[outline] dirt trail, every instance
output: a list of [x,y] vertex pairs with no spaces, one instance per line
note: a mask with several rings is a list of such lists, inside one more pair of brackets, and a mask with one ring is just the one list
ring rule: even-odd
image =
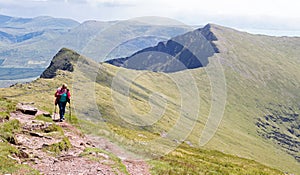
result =
[[117,145],[104,138],[97,137],[93,136],[87,136],[89,140],[91,140],[94,145],[95,146],[102,149],[110,152],[119,157],[122,161],[122,162],[126,167],[129,174],[136,175],[150,175],[149,169],[149,165],[144,161],[140,160],[136,160],[133,155],[129,153],[125,150]]
[[[65,135],[69,140],[72,146],[69,150],[61,152],[59,155],[54,155],[44,150],[45,146],[60,142],[62,139],[51,135],[38,132],[41,129],[49,127],[51,123],[35,120],[34,121],[35,116],[24,114],[20,111],[16,111],[11,114],[11,118],[18,119],[21,123],[23,128],[22,132],[16,135],[17,144],[16,147],[22,151],[23,157],[17,157],[16,159],[18,163],[27,164],[38,170],[43,174],[103,174],[107,175],[114,174],[125,174],[115,167],[115,163],[109,156],[103,153],[91,152],[90,154],[97,160],[93,160],[85,156],[80,156],[86,148],[91,148],[93,147],[108,151],[117,156],[122,160],[122,162],[126,167],[128,173],[134,175],[150,175],[149,167],[145,161],[137,161],[131,160],[130,155],[116,145],[104,138],[88,136],[83,135],[78,129],[66,122],[60,122],[54,123],[63,129]],[[39,115],[45,113],[42,111],[38,111],[36,115]]]

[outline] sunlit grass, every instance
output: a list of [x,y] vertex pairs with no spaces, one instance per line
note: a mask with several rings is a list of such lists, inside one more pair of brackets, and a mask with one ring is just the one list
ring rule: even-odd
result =
[[[129,104],[121,103],[119,98],[113,99],[115,95],[123,95],[111,87],[113,81],[118,72],[124,69],[105,64],[98,65],[94,63],[85,64],[82,69],[88,71],[72,73],[61,71],[55,79],[39,79],[30,84],[18,85],[8,89],[0,89],[1,95],[15,102],[34,102],[38,108],[54,113],[54,99],[53,95],[57,87],[66,82],[70,85],[82,85],[82,87],[75,86],[71,90],[75,103],[72,103],[72,117],[67,117],[67,121],[80,127],[84,133],[105,137],[132,151],[140,154],[159,153],[168,142],[163,142],[152,147],[148,147],[142,144],[161,138],[161,134],[169,132],[179,120],[182,113],[183,122],[179,123],[173,134],[184,137],[186,128],[190,131],[185,139],[193,144],[195,148],[182,146],[161,159],[157,159],[150,162],[153,166],[152,171],[158,174],[182,172],[201,172],[209,174],[240,174],[244,174],[248,171],[252,174],[272,173],[277,172],[260,164],[278,168],[283,171],[298,172],[300,165],[294,159],[271,142],[265,140],[258,135],[255,125],[255,119],[264,115],[266,106],[270,103],[296,105],[299,98],[298,90],[300,78],[300,73],[296,63],[295,50],[279,51],[270,38],[259,38],[253,36],[226,31],[227,40],[220,40],[216,44],[225,44],[227,51],[218,55],[222,62],[226,79],[227,97],[226,106],[221,124],[213,138],[206,146],[198,150],[199,140],[209,114],[212,102],[212,93],[210,78],[204,69],[195,69],[190,71],[196,83],[198,90],[200,105],[196,106],[191,100],[195,95],[188,84],[182,84],[180,88],[172,81],[172,77],[184,77],[185,71],[173,74],[166,74],[141,71],[126,71],[125,77],[141,74],[132,84],[126,79],[116,87],[130,86],[130,91],[128,98]],[[149,100],[154,93],[162,93],[165,100],[157,97],[152,106],[163,111],[161,115],[157,113],[147,115],[152,109]],[[182,109],[182,93],[186,93],[189,98],[185,109]],[[190,119],[189,112],[199,108],[198,117]],[[213,152],[206,152],[207,149],[219,150],[225,153]],[[288,61],[285,54],[290,51],[291,57]],[[250,161],[239,157],[249,158],[258,162]],[[239,156],[230,156],[226,154],[237,155]],[[198,166],[204,169],[199,171]],[[224,38],[223,33],[218,34]],[[261,54],[265,48],[266,53]],[[257,41],[257,46],[252,43]],[[286,99],[287,94],[291,97]],[[116,108],[122,109],[117,112]],[[78,89],[75,95],[73,92]]]
[[151,170],[152,174],[207,174],[234,174],[261,175],[263,174],[268,175],[272,174],[276,175],[283,174],[283,173],[279,171],[265,166],[254,161],[245,159],[230,155],[225,154],[218,151],[213,151],[200,149],[196,148],[192,148],[187,145],[181,145],[180,147],[168,154],[163,157],[149,161],[150,165],[153,166]]

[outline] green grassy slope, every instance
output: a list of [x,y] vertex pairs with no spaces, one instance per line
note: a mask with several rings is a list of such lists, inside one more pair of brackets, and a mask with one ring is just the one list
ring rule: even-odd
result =
[[[175,125],[176,130],[171,133],[181,138],[185,137],[187,127],[193,127],[192,132],[187,139],[195,145],[197,145],[213,103],[218,100],[211,99],[212,92],[211,81],[222,80],[221,76],[215,75],[215,80],[208,76],[214,75],[208,72],[218,65],[218,60],[222,64],[226,79],[226,87],[227,93],[226,106],[223,119],[215,136],[204,148],[209,149],[215,149],[232,154],[256,160],[267,165],[278,168],[284,171],[299,172],[299,164],[294,155],[289,154],[287,149],[281,146],[281,142],[276,142],[273,138],[263,137],[260,130],[255,123],[270,113],[270,108],[277,108],[275,104],[293,108],[295,114],[299,113],[299,94],[297,90],[300,82],[298,63],[299,50],[296,49],[300,42],[298,38],[275,37],[252,35],[213,25],[212,30],[218,39],[216,43],[221,52],[210,59],[211,64],[205,69],[196,69],[190,71],[197,85],[200,104],[197,120],[189,120],[182,122],[182,126]],[[184,110],[192,113],[198,103],[192,100],[196,97],[190,83],[184,82],[178,85],[173,80],[179,77],[183,81],[187,73],[185,71],[172,74],[164,74],[139,71],[129,71],[103,64],[105,71],[98,72],[96,88],[96,101],[103,118],[111,123],[123,126],[130,129],[145,130],[158,134],[169,131],[179,119],[181,112],[180,106],[182,102],[180,98],[184,95],[191,100],[187,102],[187,106]],[[122,101],[114,101],[116,96],[118,100],[125,94],[111,90],[111,85],[114,80],[113,76],[121,74],[125,77],[134,77],[134,83],[125,80],[119,85],[115,85],[119,89],[126,88],[126,82],[130,84],[130,106]],[[151,110],[151,104],[148,100],[154,92],[163,94],[168,97],[166,108],[163,115],[151,113],[150,117],[144,114]],[[280,125],[279,133],[291,135],[296,144],[299,139],[299,135],[286,133],[290,126]],[[160,118],[153,126],[150,120],[154,119]],[[294,119],[296,123],[300,120],[295,115]],[[137,125],[150,124],[144,127],[137,127]],[[159,110],[166,106],[158,104]],[[121,119],[116,109],[122,112]],[[125,123],[124,119],[132,124]],[[179,90],[184,88],[184,93]],[[165,101],[156,100],[161,103]],[[297,151],[297,146],[293,148]]]
[[[260,129],[254,124],[260,119],[265,120],[266,115],[273,114],[272,111],[281,111],[276,114],[286,116],[294,122],[299,124],[299,115],[288,115],[289,113],[294,114],[299,114],[299,91],[300,77],[299,60],[298,56],[300,52],[297,48],[299,48],[300,42],[300,38],[275,37],[252,35],[245,33],[239,32],[219,26],[214,26],[213,31],[218,38],[217,45],[221,49],[221,53],[216,55],[222,62],[226,77],[227,89],[228,98],[224,117],[220,128],[217,134],[207,146],[207,147],[224,151],[230,153],[252,158],[268,165],[275,166],[287,171],[299,172],[299,163],[292,157],[286,153],[288,150],[282,146],[284,141],[280,142],[275,141],[277,136],[269,138],[261,136]],[[291,137],[295,144],[299,143],[299,135],[288,132],[290,128],[291,122],[282,125],[278,120],[276,127],[273,131]],[[299,155],[299,147],[290,143],[289,148],[295,148]],[[291,109],[288,114],[284,108]]]
[[[248,34],[218,26],[212,25],[212,30],[218,39],[216,43],[221,52],[210,59],[210,65],[205,69],[198,69],[170,74],[153,73],[141,71],[129,71],[103,64],[105,71],[100,71],[96,79],[97,83],[95,88],[100,90],[95,92],[98,108],[104,120],[115,125],[121,125],[126,128],[139,131],[145,130],[158,135],[164,132],[168,132],[171,138],[184,138],[190,129],[192,131],[187,140],[197,146],[212,106],[218,99],[212,98],[213,88],[219,87],[211,87],[211,81],[222,82],[222,76],[212,73],[220,61],[226,78],[227,99],[223,118],[215,137],[203,148],[219,150],[228,153],[256,160],[264,164],[290,172],[299,172],[299,162],[296,160],[299,152],[297,145],[299,141],[299,135],[290,133],[291,125],[299,125],[299,109],[298,105],[299,99],[298,91],[300,79],[300,71],[297,66],[299,62],[298,55],[299,38],[281,38]],[[272,110],[277,110],[278,106],[285,108],[292,108],[290,117],[295,124],[280,124],[280,120],[274,126],[279,127],[270,132],[261,130],[256,123],[267,115],[272,114]],[[158,111],[164,110],[163,114],[153,112],[149,100],[154,93],[161,93],[168,97],[166,102],[158,97],[156,106]],[[189,83],[184,81],[185,75],[191,73],[198,87],[199,103],[193,101],[197,96]],[[189,119],[193,110],[197,109],[200,103],[198,119]],[[123,80],[113,86],[114,91],[111,91],[111,85],[119,75],[123,75]],[[130,88],[129,95],[121,91],[126,88],[126,83]],[[282,145],[287,137],[291,139],[291,144]],[[186,120],[180,120],[179,115],[186,112]],[[183,109],[182,106],[184,97],[189,99]],[[130,97],[128,102],[121,100],[125,95]],[[182,83],[175,82],[178,76]],[[279,109],[280,113],[285,114],[285,110]],[[120,132],[121,138],[127,135]],[[142,115],[149,111],[151,115]],[[133,77],[134,82],[127,81]],[[215,86],[223,86],[216,82]],[[283,135],[283,137],[279,137],[275,134]],[[155,119],[159,121],[152,124]],[[154,151],[157,142],[154,143]],[[294,151],[291,155],[290,149]],[[214,78],[208,76],[216,76]],[[179,123],[182,125],[174,125]]]
[[[148,160],[152,174],[183,174],[187,173],[194,174],[282,174],[280,171],[263,165],[254,161],[241,158],[237,156],[227,155],[218,151],[212,151],[201,149],[196,147],[192,147],[187,144],[183,144],[165,156]],[[153,132],[155,127],[146,129],[136,127],[134,128],[129,125],[120,125],[121,121],[113,114],[108,117],[103,117],[110,121],[104,122],[97,120],[99,122],[88,122],[92,117],[85,116],[85,118],[79,118],[80,128],[88,134],[95,134],[104,137],[106,137],[119,144],[136,153],[147,154],[159,153],[158,149],[162,149],[165,144],[155,145],[157,147],[150,147],[146,149],[138,144],[141,143],[145,143],[161,136],[157,133]],[[16,85],[13,87],[4,89],[0,89],[1,95],[14,101],[30,102],[34,101],[36,106],[47,111],[52,111],[53,90],[62,83],[65,82],[71,84],[71,80],[75,77],[72,73],[59,70],[57,76],[53,79],[39,79],[31,83],[22,85]],[[97,84],[98,94],[100,91],[105,99],[104,93],[109,93],[109,91]],[[117,70],[117,69],[105,64],[102,70]],[[112,105],[108,100],[104,103],[103,99],[98,102],[108,105]],[[167,128],[161,125],[157,127],[166,129]],[[80,107],[75,106],[76,110],[80,110]],[[81,105],[85,107],[89,107],[83,103]],[[86,79],[82,77],[81,81],[85,81]],[[106,71],[108,74],[113,72]],[[67,121],[71,121],[69,117]],[[101,110],[99,111],[104,112],[105,110]],[[5,168],[3,171],[7,172]],[[74,92],[75,86],[72,91]]]

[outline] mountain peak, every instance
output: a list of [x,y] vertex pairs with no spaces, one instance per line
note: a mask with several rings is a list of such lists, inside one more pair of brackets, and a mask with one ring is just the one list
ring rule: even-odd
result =
[[214,41],[218,40],[214,33],[213,34],[212,28],[216,27],[215,26],[214,24],[208,24],[206,25],[202,28],[199,29],[204,37],[209,41]]
[[52,78],[56,76],[56,71],[59,70],[63,70],[71,72],[75,71],[74,70],[74,63],[76,63],[81,56],[81,55],[70,49],[66,48],[62,48],[54,57],[51,62],[48,68],[41,74],[40,78]]

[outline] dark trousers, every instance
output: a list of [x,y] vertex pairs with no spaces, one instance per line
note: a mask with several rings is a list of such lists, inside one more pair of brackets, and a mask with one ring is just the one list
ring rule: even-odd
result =
[[58,102],[60,116],[60,120],[63,120],[64,118],[66,103],[68,102]]

